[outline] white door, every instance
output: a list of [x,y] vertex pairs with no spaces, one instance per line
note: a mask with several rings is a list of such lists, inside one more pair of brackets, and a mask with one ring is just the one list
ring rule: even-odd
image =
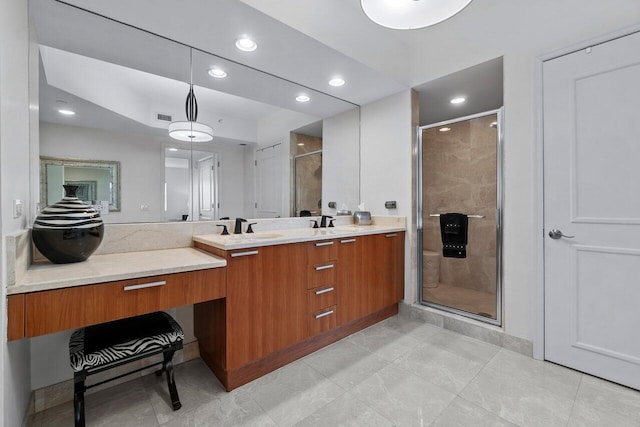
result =
[[[640,389],[640,39],[640,32],[631,35],[545,62],[543,66],[544,114],[545,350],[545,359],[635,388]],[[553,228],[571,237],[548,236]]]
[[271,218],[281,216],[282,198],[282,173],[280,149],[281,143],[277,145],[259,150],[257,151],[256,166],[257,214],[258,218]]
[[215,171],[216,163],[215,157],[209,157],[198,161],[199,187],[199,218],[202,220],[212,220],[216,219],[217,203],[215,179],[216,175]]

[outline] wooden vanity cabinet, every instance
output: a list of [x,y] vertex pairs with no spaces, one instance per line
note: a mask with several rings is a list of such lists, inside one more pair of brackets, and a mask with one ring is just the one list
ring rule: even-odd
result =
[[21,294],[17,295],[9,295],[7,298],[7,339],[8,341],[21,339],[25,337],[25,295]]
[[338,324],[343,324],[366,316],[396,303],[402,299],[404,294],[404,232],[399,232],[352,237],[338,240],[338,260],[340,267],[338,271],[338,304],[340,308]]
[[[203,356],[225,371],[231,371],[305,339],[308,335],[307,314],[307,253],[304,245],[288,244],[229,251],[220,251],[210,247],[203,248],[227,259],[227,295],[224,303],[211,302],[196,306],[194,320],[197,338],[203,337],[201,344]],[[212,338],[222,334],[223,340]],[[216,322],[218,330],[211,330]],[[212,337],[209,342],[206,337]]]
[[362,285],[368,287],[367,297],[368,311],[373,312],[400,301],[403,297],[404,291],[404,233],[398,232],[389,233],[366,236],[362,249],[363,263],[363,276]]
[[194,329],[199,342],[201,356],[227,389],[231,390],[351,334],[396,314],[404,285],[404,232],[341,238],[328,240],[267,246],[225,251],[196,241],[194,246],[227,259],[227,296],[225,300],[209,301],[194,306]]
[[308,258],[308,296],[307,305],[309,337],[336,328],[339,309],[337,305],[337,276],[340,269],[338,261],[337,240],[325,240],[306,243]]
[[337,277],[338,289],[338,301],[340,305],[340,310],[338,318],[338,324],[343,324],[367,315],[369,305],[368,301],[373,298],[373,294],[362,282],[362,253],[363,241],[366,236],[359,236],[340,239],[337,240],[338,256],[340,267]]

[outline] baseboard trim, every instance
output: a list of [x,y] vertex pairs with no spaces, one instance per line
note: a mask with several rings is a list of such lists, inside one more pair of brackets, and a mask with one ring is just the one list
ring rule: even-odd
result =
[[399,312],[404,315],[447,329],[466,336],[486,342],[529,357],[533,357],[533,342],[528,340],[507,334],[497,327],[489,324],[484,325],[479,322],[451,314],[441,314],[437,310],[428,308],[417,304],[408,304],[400,301],[399,308]]

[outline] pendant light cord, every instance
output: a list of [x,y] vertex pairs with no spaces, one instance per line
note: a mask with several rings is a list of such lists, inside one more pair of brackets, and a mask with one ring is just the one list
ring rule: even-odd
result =
[[196,122],[198,114],[198,107],[195,95],[193,89],[193,50],[194,49],[190,48],[190,89],[186,99],[185,108],[186,113],[187,121],[192,122]]

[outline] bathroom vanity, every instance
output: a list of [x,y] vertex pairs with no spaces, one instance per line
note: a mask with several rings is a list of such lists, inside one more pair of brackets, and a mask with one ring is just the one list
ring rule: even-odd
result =
[[191,248],[178,248],[103,255],[96,255],[81,263],[65,264],[35,264],[30,267],[20,283],[8,288],[9,340],[33,337],[110,321],[213,299],[224,298],[226,293],[225,261]]
[[319,229],[305,228],[278,229],[249,234],[223,236],[219,234],[194,235],[192,247],[94,255],[82,263],[58,265],[48,263],[32,264],[18,283],[8,288],[9,340],[34,337],[186,305],[194,305],[194,330],[201,356],[227,389],[231,390],[329,344],[397,313],[404,289],[404,224],[361,226],[350,225]]
[[194,237],[194,246],[223,258],[227,263],[227,295],[225,299],[206,302],[196,305],[194,313],[194,329],[199,343],[201,356],[227,389],[231,390],[316,350],[397,313],[397,303],[403,298],[404,282],[404,229],[378,226],[364,227],[349,226],[332,229],[308,229],[280,230],[276,233],[235,236],[207,235]]

